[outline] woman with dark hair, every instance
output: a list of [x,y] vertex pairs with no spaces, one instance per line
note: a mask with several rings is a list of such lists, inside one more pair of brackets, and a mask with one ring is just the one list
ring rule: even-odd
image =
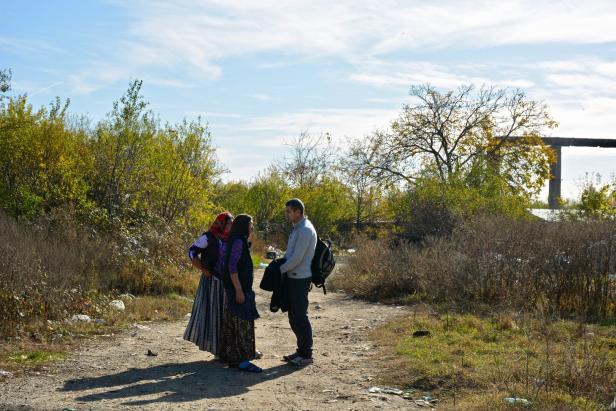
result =
[[226,244],[234,217],[228,212],[219,214],[209,230],[201,235],[190,248],[188,253],[194,267],[198,268],[202,274],[195,297],[190,319],[184,334],[183,338],[196,344],[200,350],[207,351],[219,357],[221,331],[223,320],[224,298],[224,287],[221,279],[223,257]]
[[262,373],[262,369],[253,364],[251,360],[256,359],[254,319],[260,318],[256,307],[255,294],[252,289],[253,281],[253,266],[248,239],[253,230],[252,216],[242,214],[237,216],[233,222],[228,242],[227,242],[223,268],[223,280],[225,289],[224,320],[222,330],[220,358],[230,366],[236,366],[243,371]]

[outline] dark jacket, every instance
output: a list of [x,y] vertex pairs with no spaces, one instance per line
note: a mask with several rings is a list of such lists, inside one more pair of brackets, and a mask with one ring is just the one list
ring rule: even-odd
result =
[[[253,264],[247,239],[244,237],[231,237],[226,245],[222,277],[225,288],[227,299],[227,305],[231,313],[241,319],[251,321],[260,318],[256,307],[255,294],[252,289],[253,281]],[[242,241],[242,252],[237,265],[238,276],[242,290],[246,298],[245,302],[241,304],[236,303],[235,298],[235,289],[230,279],[229,264],[233,243],[238,240]]]
[[263,277],[260,284],[260,288],[264,290],[273,292],[270,303],[270,309],[272,312],[276,312],[280,309],[284,312],[288,311],[288,303],[286,283],[287,279],[286,274],[281,273],[280,266],[286,262],[286,259],[282,258],[271,262],[265,270]]
[[226,289],[234,289],[233,283],[231,282],[229,268],[229,262],[233,245],[238,240],[242,242],[242,252],[239,260],[237,266],[239,280],[243,291],[245,293],[252,290],[254,275],[253,273],[254,269],[252,259],[250,252],[249,244],[246,238],[242,236],[231,237],[226,244],[223,269],[223,282]]
[[212,232],[208,231],[201,235],[200,239],[205,236],[207,239],[207,245],[205,248],[201,248],[198,244],[199,239],[193,243],[189,249],[188,252],[190,259],[199,258],[203,266],[209,269],[212,273],[214,275],[219,278],[221,277],[221,268],[222,260],[221,260],[224,250],[224,242],[220,241]]

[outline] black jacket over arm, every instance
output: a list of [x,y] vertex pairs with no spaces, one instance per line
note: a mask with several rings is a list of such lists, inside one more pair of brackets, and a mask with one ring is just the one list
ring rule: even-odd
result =
[[263,277],[260,284],[260,288],[266,291],[271,291],[273,292],[270,304],[270,309],[272,312],[276,312],[280,309],[285,313],[288,309],[286,286],[286,275],[283,275],[280,270],[280,266],[286,262],[286,259],[282,258],[271,262],[265,270]]

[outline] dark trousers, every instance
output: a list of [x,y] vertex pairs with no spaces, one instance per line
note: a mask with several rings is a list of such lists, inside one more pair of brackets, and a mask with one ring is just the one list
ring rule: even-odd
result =
[[308,293],[310,289],[311,278],[305,279],[290,279],[286,280],[289,310],[288,315],[290,325],[297,339],[297,353],[304,358],[312,358],[312,350],[313,342],[311,325],[308,316]]

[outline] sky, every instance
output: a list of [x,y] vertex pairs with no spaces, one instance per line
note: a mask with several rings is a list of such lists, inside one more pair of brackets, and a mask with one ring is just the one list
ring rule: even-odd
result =
[[[0,67],[13,70],[12,94],[27,94],[34,107],[48,104],[56,96],[71,99],[71,111],[101,120],[134,78],[144,80],[143,95],[161,119],[172,122],[200,117],[209,124],[219,157],[229,171],[225,180],[249,179],[287,153],[289,143],[304,130],[314,134],[329,133],[342,148],[349,138],[364,138],[375,130],[385,130],[409,100],[410,85],[428,83],[447,90],[463,84],[488,85],[524,89],[530,98],[545,102],[559,127],[547,135],[570,137],[616,138],[616,2],[599,0],[575,1],[510,0],[506,2],[449,0],[313,1],[107,0],[3,0],[0,9]],[[563,196],[576,198],[587,173],[602,176],[603,183],[611,181],[616,173],[616,149],[568,148],[563,149]]]

